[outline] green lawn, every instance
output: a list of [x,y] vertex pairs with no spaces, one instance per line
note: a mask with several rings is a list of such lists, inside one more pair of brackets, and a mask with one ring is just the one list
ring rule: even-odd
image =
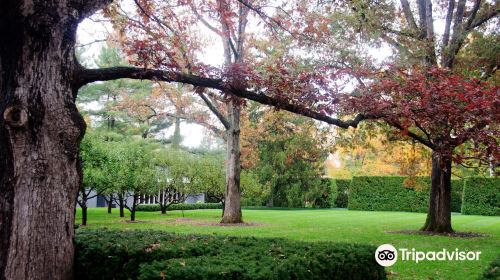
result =
[[[482,251],[480,261],[425,261],[417,263],[399,260],[394,266],[385,269],[392,279],[476,279],[491,261],[500,254],[500,217],[472,216],[452,215],[453,226],[456,231],[476,232],[489,234],[489,237],[466,238],[453,238],[438,236],[428,236],[387,233],[385,231],[417,229],[424,224],[425,214],[420,213],[352,211],[331,209],[325,210],[302,209],[296,210],[273,210],[243,209],[244,221],[254,223],[254,226],[219,226],[212,224],[220,220],[220,210],[171,211],[166,215],[153,212],[138,212],[137,217],[138,223],[126,223],[127,217],[119,219],[117,209],[113,209],[113,214],[107,214],[105,209],[89,209],[88,228],[97,228],[102,227],[128,229],[154,229],[172,232],[243,236],[270,237],[280,237],[308,241],[325,241],[372,244],[376,246],[386,243],[392,244],[397,248],[414,248],[420,251],[442,250],[444,248],[454,252],[455,248],[466,251]],[[77,211],[77,224],[82,215]]]

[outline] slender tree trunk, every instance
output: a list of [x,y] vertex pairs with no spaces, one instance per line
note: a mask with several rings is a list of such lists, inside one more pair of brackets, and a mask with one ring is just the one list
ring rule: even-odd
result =
[[241,108],[237,98],[235,97],[229,101],[228,106],[229,115],[228,116],[230,127],[227,131],[227,152],[226,175],[226,187],[224,211],[221,223],[242,223],[242,216],[240,200],[240,174],[241,170],[240,157],[240,116]]
[[78,156],[79,144],[85,129],[85,124],[75,105],[76,89],[72,84],[74,62],[74,44],[79,12],[65,1],[2,1],[0,12],[0,86],[0,279],[72,279],[74,222],[75,203],[81,178]]
[[87,204],[88,198],[87,193],[83,185],[80,188],[81,198],[81,202],[79,202],[82,212],[82,226],[86,226],[87,224]]
[[110,214],[112,213],[112,208],[113,198],[113,194],[110,194],[109,197],[109,201],[107,201],[107,213]]
[[120,217],[124,217],[124,210],[125,206],[124,197],[122,194],[118,194],[119,205],[120,211]]
[[180,131],[180,118],[176,117],[175,120],[174,133],[172,137],[172,147],[176,149],[178,149],[182,140],[182,137]]
[[426,231],[430,231],[438,233],[448,233],[453,232],[451,224],[451,158],[448,156],[443,156],[436,152],[433,152],[432,157],[432,165],[431,186],[429,202],[429,208],[426,221],[421,230]]
[[82,226],[86,226],[87,224],[87,215],[88,211],[87,211],[88,209],[86,203],[86,202],[85,200],[82,204],[81,208],[82,210]]
[[131,221],[135,221],[136,211],[137,202],[138,198],[138,195],[134,194],[133,197],[132,203],[132,207],[130,208],[131,216],[130,214],[130,219]]
[[224,217],[225,208],[225,204],[223,200],[222,203],[222,212],[221,216]]

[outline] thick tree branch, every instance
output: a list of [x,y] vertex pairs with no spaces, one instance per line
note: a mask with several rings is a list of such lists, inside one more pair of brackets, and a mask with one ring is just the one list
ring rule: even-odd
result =
[[427,60],[430,65],[435,65],[437,64],[436,57],[436,52],[434,40],[434,21],[432,11],[432,1],[430,0],[426,0],[426,15],[425,13],[426,19],[425,17],[426,23],[426,28],[427,50]]
[[466,34],[465,35],[462,28],[463,16],[464,16],[466,0],[459,0],[457,6],[454,19],[453,28],[453,32],[451,40],[449,43],[449,47],[446,51],[444,56],[443,63],[444,66],[450,68],[453,66],[456,54],[460,48],[462,44]]
[[417,4],[419,13],[420,35],[420,38],[423,39],[427,37],[427,29],[426,10],[426,2],[430,0],[417,0]]
[[474,21],[476,17],[478,11],[480,7],[481,1],[482,0],[475,0],[475,3],[473,8],[471,14],[467,20],[466,26],[465,29],[468,30]]
[[453,17],[453,12],[455,8],[455,0],[449,0],[446,18],[445,21],[445,28],[442,39],[442,45],[443,51],[448,45],[450,34],[450,30]]
[[305,116],[344,128],[352,127],[356,127],[361,121],[376,118],[373,116],[360,114],[353,119],[346,121],[328,116],[307,108],[299,104],[295,104],[285,100],[281,100],[264,94],[237,88],[225,85],[221,79],[200,77],[194,75],[176,72],[160,70],[155,70],[132,67],[116,67],[97,69],[85,69],[81,67],[75,71],[74,83],[73,86],[77,89],[85,84],[97,81],[106,81],[124,78],[170,82],[175,82],[192,85],[198,87],[204,87],[218,90],[261,103],[261,104],[273,106],[287,111]]
[[79,21],[89,17],[91,15],[110,4],[114,0],[73,0],[69,3],[72,7],[76,8],[77,11],[79,11],[78,17]]
[[433,149],[435,148],[434,144],[429,141],[423,137],[409,130],[404,128],[400,123],[394,122],[390,122],[390,125],[396,128],[401,131],[405,131],[409,137],[417,141],[425,146],[431,148],[429,149]]
[[407,0],[400,0],[403,12],[405,16],[407,22],[409,26],[409,29],[415,32],[418,30],[416,23],[411,10],[409,4]]
[[468,26],[467,30],[471,30],[480,26],[500,14],[500,9],[498,8],[496,8],[482,15],[482,16],[475,18],[475,20]]

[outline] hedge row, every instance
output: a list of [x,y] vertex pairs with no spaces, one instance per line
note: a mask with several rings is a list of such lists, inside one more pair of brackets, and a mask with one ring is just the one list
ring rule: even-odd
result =
[[[429,200],[430,177],[414,177],[414,178],[394,176],[361,176],[359,177],[354,177],[351,183],[348,200],[348,209],[355,210],[382,211],[427,212]],[[452,180],[452,196],[451,207],[453,212],[460,212],[461,208],[463,181],[459,180]]]
[[140,231],[78,230],[75,238],[76,250],[75,279],[249,279],[386,279],[386,274],[382,266],[378,265],[373,256],[376,247],[366,245],[346,244],[339,244],[324,242],[310,243],[279,239],[269,239],[246,237],[227,237],[184,235],[176,235],[158,231]]
[[466,180],[463,195],[461,214],[472,215],[481,215],[500,216],[500,178],[471,178]]
[[[189,204],[184,203],[180,204],[171,204],[167,209],[168,211],[177,210],[187,210],[208,209],[222,209],[222,204],[218,203],[197,203]],[[142,205],[138,205],[136,211],[151,212],[156,212],[161,211],[160,205],[158,204],[140,204]]]
[[348,202],[349,187],[351,183],[351,179],[334,179],[335,184],[336,188],[334,191],[335,199],[335,203],[334,207],[341,208],[347,208]]

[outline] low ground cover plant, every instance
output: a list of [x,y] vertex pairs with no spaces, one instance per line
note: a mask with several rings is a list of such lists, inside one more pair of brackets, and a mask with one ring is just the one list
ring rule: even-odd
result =
[[78,230],[75,240],[76,248],[76,260],[75,275],[77,279],[281,279],[386,279],[386,274],[383,268],[376,263],[373,254],[375,247],[367,245],[351,244],[340,244],[328,242],[318,242],[312,243],[273,238],[235,237],[226,236],[222,237],[203,235],[179,235],[159,231],[145,230],[124,231],[101,229],[99,230]]

